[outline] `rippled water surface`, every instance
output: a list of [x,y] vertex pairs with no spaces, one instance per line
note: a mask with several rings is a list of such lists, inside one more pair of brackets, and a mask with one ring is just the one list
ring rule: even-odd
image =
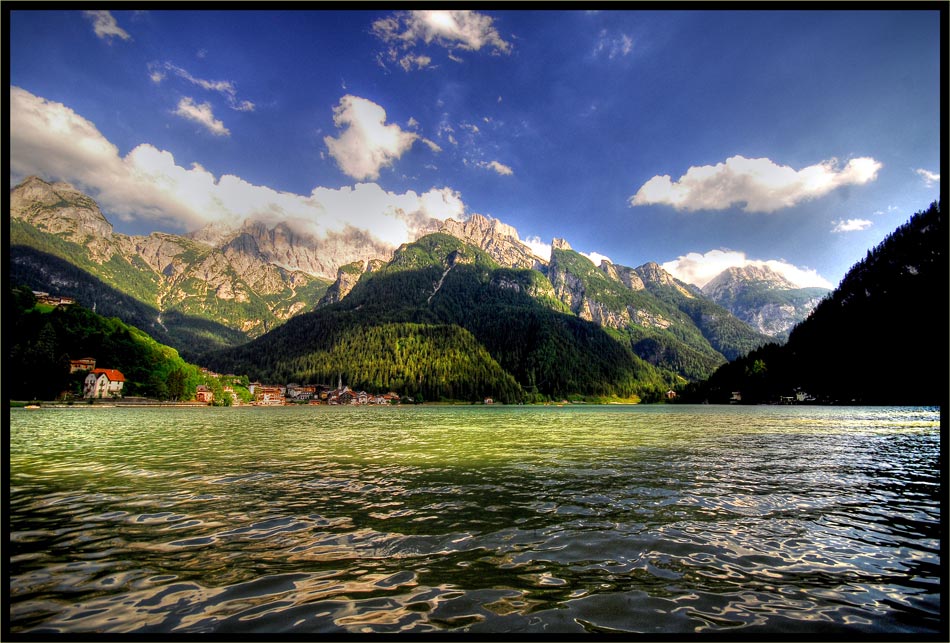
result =
[[646,632],[932,633],[940,631],[940,411],[918,408],[727,407],[652,407],[158,408],[11,409],[8,574],[13,632],[267,632]]

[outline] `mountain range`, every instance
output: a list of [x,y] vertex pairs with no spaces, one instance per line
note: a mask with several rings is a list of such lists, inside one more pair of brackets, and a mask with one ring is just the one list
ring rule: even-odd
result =
[[[208,363],[241,365],[260,378],[282,376],[290,367],[267,355],[251,360],[255,350],[264,354],[292,319],[295,334],[309,323],[311,331],[290,354],[300,357],[326,339],[321,326],[330,320],[369,332],[364,317],[371,308],[376,321],[444,327],[447,337],[466,331],[486,351],[485,356],[517,383],[510,390],[550,395],[575,393],[621,395],[645,393],[635,382],[650,383],[652,393],[681,381],[705,378],[721,365],[783,334],[797,318],[806,314],[821,292],[795,286],[765,271],[726,271],[701,289],[678,280],[653,261],[634,268],[604,261],[596,265],[562,239],[553,240],[550,260],[536,256],[511,227],[498,220],[474,214],[464,221],[434,222],[422,237],[393,251],[359,231],[317,239],[282,223],[272,226],[249,220],[235,228],[213,225],[185,236],[160,232],[135,237],[115,232],[93,199],[69,185],[30,177],[10,191],[10,281],[77,298],[82,304],[135,325],[193,360],[204,355]],[[574,351],[577,363],[603,369],[598,385],[580,385],[581,376],[554,376],[550,371],[562,351]],[[616,372],[597,360],[626,365]],[[503,341],[528,344],[515,351]],[[582,342],[598,344],[599,356]],[[431,396],[444,394],[437,387],[427,390]],[[383,287],[402,293],[394,299]]]
[[156,232],[146,236],[130,236],[115,232],[93,199],[65,183],[51,183],[31,176],[10,192],[10,282],[27,284],[36,289],[74,296],[81,303],[103,314],[117,316],[192,357],[207,349],[235,345],[266,332],[296,314],[314,308],[330,282],[300,269],[284,267],[266,252],[293,247],[292,243],[281,243],[280,232],[250,223],[220,238],[215,246],[193,237]]

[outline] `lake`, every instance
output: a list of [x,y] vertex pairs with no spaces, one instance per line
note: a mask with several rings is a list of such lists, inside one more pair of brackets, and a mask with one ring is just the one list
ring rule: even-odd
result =
[[247,633],[530,632],[927,634],[947,632],[941,618],[941,516],[940,421],[938,408],[674,406],[458,407],[107,408],[78,405],[70,408],[10,409],[8,577],[10,629],[16,633]]

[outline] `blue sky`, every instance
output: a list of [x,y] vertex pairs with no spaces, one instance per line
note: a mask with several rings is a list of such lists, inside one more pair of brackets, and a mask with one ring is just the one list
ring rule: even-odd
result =
[[9,13],[10,181],[32,174],[73,183],[95,197],[119,232],[190,231],[211,222],[236,223],[246,217],[295,220],[317,235],[361,227],[390,245],[410,240],[421,219],[487,214],[511,225],[543,255],[552,237],[564,237],[579,251],[632,267],[655,260],[685,280],[702,284],[725,266],[768,261],[801,285],[836,285],[849,267],[899,224],[940,196],[940,12],[935,10],[771,11],[477,11],[411,12],[380,9],[355,11],[70,11],[14,10]]

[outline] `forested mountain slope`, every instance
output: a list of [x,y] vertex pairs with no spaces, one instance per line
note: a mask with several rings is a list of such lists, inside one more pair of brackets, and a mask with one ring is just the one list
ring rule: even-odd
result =
[[[555,296],[549,282],[536,270],[502,267],[484,251],[441,232],[400,248],[387,266],[364,274],[346,298],[294,319],[274,331],[242,347],[207,355],[205,360],[216,369],[243,372],[265,379],[331,382],[341,376],[354,386],[377,390],[391,388],[426,398],[480,399],[489,396],[508,401],[566,397],[570,395],[658,398],[677,379],[636,357],[624,341],[596,324],[571,314]],[[450,381],[449,374],[461,376],[456,384]]]
[[940,202],[935,202],[892,233],[849,271],[839,286],[817,306],[809,317],[793,329],[785,346],[769,345],[719,369],[709,380],[691,387],[687,400],[726,401],[737,391],[745,402],[769,401],[798,393],[823,402],[887,404],[945,404],[948,390],[948,277],[946,256],[948,233]]

